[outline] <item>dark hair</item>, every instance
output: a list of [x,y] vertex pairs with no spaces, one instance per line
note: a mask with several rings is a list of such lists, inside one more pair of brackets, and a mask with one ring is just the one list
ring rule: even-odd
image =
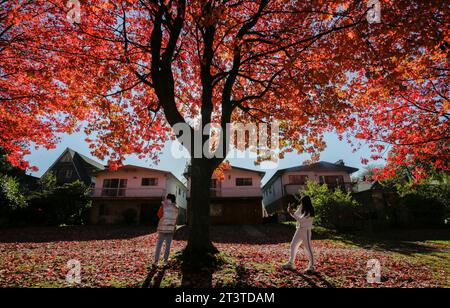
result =
[[170,201],[171,200],[172,203],[176,203],[176,196],[173,194],[168,194],[167,197]]
[[302,214],[309,215],[310,217],[314,217],[315,215],[314,207],[313,207],[311,199],[309,196],[304,196],[301,200],[302,207],[302,211],[301,209]]

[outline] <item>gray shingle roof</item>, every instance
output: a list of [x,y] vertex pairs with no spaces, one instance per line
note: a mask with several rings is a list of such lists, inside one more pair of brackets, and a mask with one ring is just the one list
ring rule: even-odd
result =
[[337,163],[332,163],[324,161],[321,161],[307,165],[304,165],[286,168],[277,170],[275,173],[267,182],[263,187],[263,189],[268,185],[281,174],[286,172],[309,171],[344,171],[350,174],[355,172],[360,169],[354,167],[346,166],[342,163],[343,164]]
[[77,155],[85,162],[90,165],[97,169],[101,170],[105,170],[105,166],[103,164],[99,163],[88,157],[84,155],[77,152],[70,148],[66,149],[68,150],[72,157],[73,158]]

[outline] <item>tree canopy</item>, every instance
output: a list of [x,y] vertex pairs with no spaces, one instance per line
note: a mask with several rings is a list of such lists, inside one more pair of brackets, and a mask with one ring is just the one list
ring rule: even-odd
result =
[[[203,124],[213,122],[223,126],[231,121],[252,122],[280,121],[282,152],[294,150],[314,154],[324,148],[323,133],[335,130],[344,137],[355,136],[372,147],[376,159],[389,150],[389,165],[423,162],[439,169],[449,170],[449,139],[448,60],[449,36],[448,4],[444,1],[381,1],[381,23],[368,23],[367,14],[372,8],[364,1],[224,0],[125,0],[121,1],[89,0],[81,1],[79,22],[68,17],[76,7],[67,8],[62,1],[0,1],[0,146],[7,151],[9,160],[16,165],[28,167],[23,158],[31,144],[52,147],[58,140],[58,134],[84,128],[89,135],[93,153],[100,158],[108,157],[112,165],[120,163],[126,155],[134,153],[156,159],[165,142],[172,137],[171,126],[186,122],[193,130],[201,119]],[[426,168],[416,168],[417,175],[426,174]]]

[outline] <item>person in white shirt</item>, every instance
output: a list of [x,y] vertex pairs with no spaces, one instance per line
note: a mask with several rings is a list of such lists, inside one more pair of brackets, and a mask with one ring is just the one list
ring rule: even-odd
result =
[[315,215],[313,206],[311,200],[309,196],[304,196],[301,200],[301,205],[295,213],[293,209],[289,205],[288,210],[289,214],[297,221],[297,229],[291,242],[290,249],[290,258],[288,262],[282,266],[285,269],[295,269],[295,261],[299,246],[302,244],[306,253],[309,262],[308,267],[305,271],[306,275],[314,272],[314,258],[313,251],[311,245],[311,234],[313,223],[314,215]]
[[163,215],[159,221],[157,229],[158,234],[158,238],[156,246],[155,259],[155,265],[159,262],[161,250],[163,244],[165,241],[165,246],[164,261],[167,262],[170,254],[170,249],[172,240],[175,232],[178,214],[178,207],[176,203],[176,197],[172,194],[168,194],[166,198],[162,203],[163,211]]

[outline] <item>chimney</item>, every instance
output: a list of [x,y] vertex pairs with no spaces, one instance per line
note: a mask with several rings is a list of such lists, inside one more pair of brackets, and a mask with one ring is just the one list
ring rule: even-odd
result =
[[335,165],[345,166],[345,164],[343,160],[341,159],[337,161],[336,160]]

